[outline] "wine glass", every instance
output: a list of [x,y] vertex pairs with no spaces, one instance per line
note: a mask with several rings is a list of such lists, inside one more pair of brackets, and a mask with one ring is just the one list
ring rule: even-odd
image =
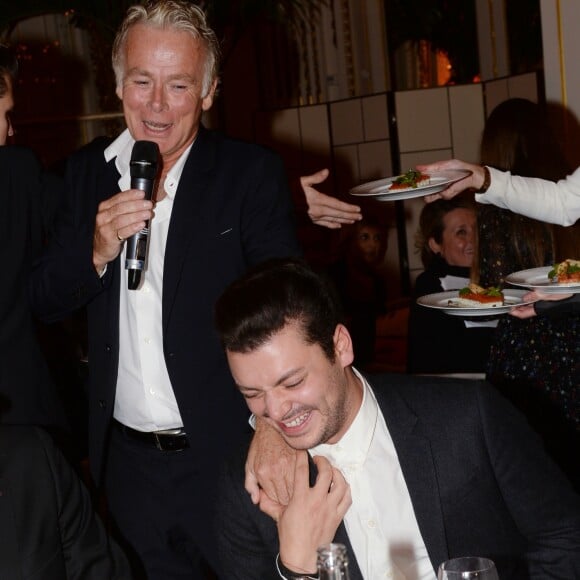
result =
[[459,557],[443,562],[439,567],[437,578],[440,580],[499,580],[496,568],[494,562],[490,559],[479,557]]

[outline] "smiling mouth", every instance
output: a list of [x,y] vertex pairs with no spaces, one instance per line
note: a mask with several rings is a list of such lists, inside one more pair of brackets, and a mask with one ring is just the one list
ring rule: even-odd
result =
[[311,412],[307,411],[295,417],[290,420],[280,422],[281,426],[286,430],[295,430],[299,428],[309,419]]
[[160,132],[164,131],[171,127],[173,125],[170,123],[160,123],[149,121],[143,121],[143,123],[147,129],[152,130],[150,131]]

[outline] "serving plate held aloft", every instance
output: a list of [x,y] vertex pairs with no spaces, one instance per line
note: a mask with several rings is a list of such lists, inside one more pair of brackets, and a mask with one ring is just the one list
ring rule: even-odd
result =
[[515,306],[530,304],[533,302],[524,302],[522,298],[527,292],[526,290],[508,289],[503,289],[504,305],[493,307],[486,306],[478,307],[459,307],[457,302],[459,291],[455,290],[447,291],[423,296],[417,299],[417,304],[430,308],[436,309],[453,316],[474,317],[499,315],[507,313]]
[[429,183],[424,185],[418,184],[416,188],[412,188],[389,190],[391,184],[401,176],[393,176],[359,185],[351,189],[349,193],[354,196],[374,198],[378,201],[393,201],[409,199],[420,197],[437,193],[443,190],[453,183],[466,177],[472,173],[467,170],[447,170],[443,171],[433,172],[428,173],[430,178]]
[[505,279],[509,284],[543,292],[547,294],[572,294],[580,293],[580,283],[565,283],[561,284],[550,280],[548,273],[552,270],[552,266],[541,267],[519,271],[508,275]]

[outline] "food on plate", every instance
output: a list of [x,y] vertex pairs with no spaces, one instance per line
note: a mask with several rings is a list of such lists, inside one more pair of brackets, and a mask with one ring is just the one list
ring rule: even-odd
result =
[[504,296],[502,292],[499,288],[495,287],[484,288],[474,283],[470,283],[468,287],[462,288],[459,292],[458,297],[454,302],[454,304],[460,307],[473,308],[481,307],[490,308],[502,306],[504,303]]
[[548,274],[550,281],[559,284],[580,283],[580,260],[567,259],[562,262],[555,264]]
[[428,185],[430,182],[430,176],[419,171],[412,169],[397,177],[390,185],[389,190],[416,189],[420,185]]

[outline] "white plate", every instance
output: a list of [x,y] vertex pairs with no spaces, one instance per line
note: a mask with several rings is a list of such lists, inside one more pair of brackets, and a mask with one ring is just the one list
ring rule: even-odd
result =
[[466,316],[470,317],[477,316],[490,316],[508,313],[513,306],[528,304],[532,302],[522,302],[522,296],[528,292],[524,290],[504,289],[503,291],[505,305],[494,307],[483,307],[467,308],[454,305],[452,302],[458,298],[458,290],[449,291],[426,295],[417,299],[417,303],[423,306],[440,310],[452,316]]
[[513,285],[540,291],[549,294],[559,294],[580,293],[580,283],[575,282],[566,284],[560,284],[553,282],[548,278],[548,274],[553,267],[549,266],[523,270],[506,276],[505,281]]
[[392,191],[389,190],[390,185],[400,176],[394,176],[366,183],[353,188],[349,192],[351,195],[363,197],[371,197],[379,201],[392,201],[408,199],[434,194],[441,191],[451,184],[470,175],[471,172],[466,170],[448,170],[429,173],[430,181],[427,185],[419,185],[415,188],[399,189]]

